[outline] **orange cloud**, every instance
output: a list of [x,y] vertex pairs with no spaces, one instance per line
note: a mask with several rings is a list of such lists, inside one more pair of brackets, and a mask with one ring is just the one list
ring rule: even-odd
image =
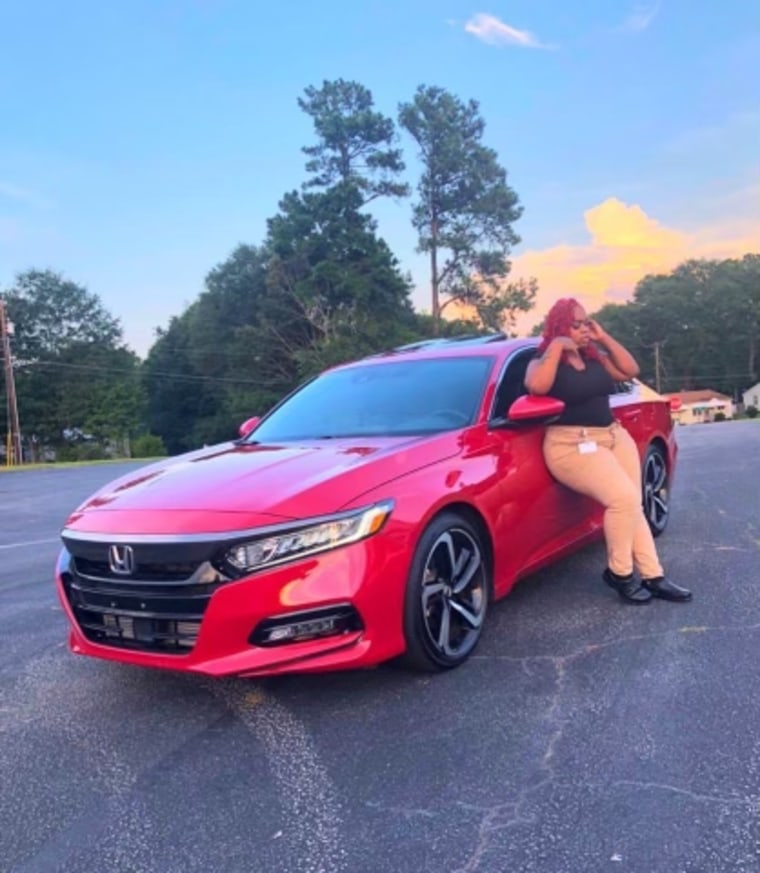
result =
[[719,258],[739,256],[750,251],[760,251],[760,219],[704,228],[695,233],[668,228],[646,214],[640,206],[627,204],[616,198],[609,198],[585,212],[584,217],[590,239],[588,243],[577,245],[564,244],[540,250],[529,250],[514,259],[512,273],[513,278],[536,276],[539,290],[534,310],[518,319],[517,330],[525,334],[541,320],[556,299],[563,296],[574,296],[591,312],[610,302],[622,302],[630,298],[637,282],[647,274],[668,272],[685,260],[698,257]]

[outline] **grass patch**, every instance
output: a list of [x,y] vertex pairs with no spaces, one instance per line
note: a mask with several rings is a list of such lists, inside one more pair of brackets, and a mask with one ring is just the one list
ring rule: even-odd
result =
[[63,462],[47,462],[33,463],[14,466],[0,466],[0,475],[4,473],[19,473],[27,471],[40,470],[57,470],[62,469],[109,465],[134,462],[145,463],[161,460],[168,456],[161,456],[157,457],[135,458],[121,458]]

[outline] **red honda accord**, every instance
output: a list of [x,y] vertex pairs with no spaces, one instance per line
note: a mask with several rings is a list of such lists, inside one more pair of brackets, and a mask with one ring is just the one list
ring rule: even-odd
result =
[[[78,508],[66,521],[56,575],[58,592],[71,625],[70,646],[74,652],[133,664],[222,676],[244,676],[363,667],[401,656],[415,669],[438,670],[459,666],[476,649],[491,602],[505,596],[519,579],[602,536],[600,506],[554,482],[543,463],[541,447],[545,426],[563,410],[559,400],[526,396],[522,378],[538,340],[496,336],[426,341],[329,370],[298,388],[261,419],[245,422],[240,439],[146,466],[107,485]],[[643,503],[655,535],[665,528],[677,450],[668,402],[636,382],[622,384],[612,401],[615,415],[637,440],[643,467]]]

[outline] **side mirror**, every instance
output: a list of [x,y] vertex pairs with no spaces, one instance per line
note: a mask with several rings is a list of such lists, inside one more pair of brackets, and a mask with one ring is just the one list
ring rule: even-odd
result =
[[241,438],[244,438],[254,429],[261,419],[261,416],[253,416],[241,424],[239,428],[239,434]]
[[509,408],[507,416],[507,422],[514,422],[545,423],[560,416],[564,410],[565,406],[564,402],[555,398],[544,395],[523,395],[515,400]]

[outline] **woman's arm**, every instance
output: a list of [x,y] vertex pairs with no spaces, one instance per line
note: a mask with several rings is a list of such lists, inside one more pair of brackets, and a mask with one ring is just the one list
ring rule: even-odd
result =
[[590,332],[592,340],[602,346],[607,354],[600,356],[601,362],[609,374],[617,381],[622,381],[633,378],[639,374],[640,370],[639,366],[635,359],[625,347],[611,336],[593,320]]
[[576,350],[578,346],[568,337],[556,337],[540,357],[531,361],[527,368],[524,383],[526,388],[530,394],[539,395],[547,394],[554,382],[559,364],[564,352]]

